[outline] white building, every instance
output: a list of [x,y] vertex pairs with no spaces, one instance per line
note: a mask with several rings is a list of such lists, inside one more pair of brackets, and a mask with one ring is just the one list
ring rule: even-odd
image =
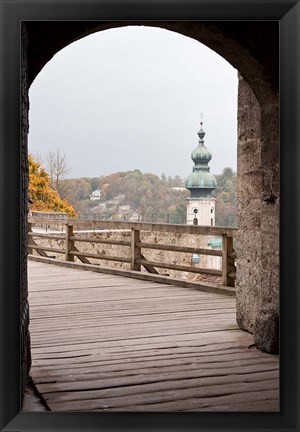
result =
[[93,200],[100,200],[101,198],[101,191],[99,190],[95,190],[95,192],[94,190],[90,196],[90,199]]

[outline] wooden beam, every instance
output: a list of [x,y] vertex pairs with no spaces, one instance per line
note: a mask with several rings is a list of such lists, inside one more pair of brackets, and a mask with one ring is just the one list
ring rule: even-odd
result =
[[[211,235],[221,236],[222,234],[226,234],[229,236],[235,236],[238,229],[237,227],[199,226],[194,225],[178,224],[147,223],[137,222],[112,221],[104,220],[88,220],[68,219],[67,224],[80,227],[86,227],[97,228],[105,230],[130,230],[133,228],[139,230],[152,231],[190,234]],[[42,224],[42,223],[50,225],[52,224],[65,223],[65,219],[54,219],[30,217],[29,216],[28,221],[33,224],[36,223]]]
[[45,238],[49,239],[60,240],[65,240],[66,238],[66,236],[64,235],[59,235],[45,234],[33,232],[28,232],[28,235],[31,237]]
[[116,261],[131,263],[131,258],[118,257],[114,256],[105,255],[101,255],[90,253],[81,252],[75,247],[74,246],[74,250],[70,251],[69,253],[74,256],[76,256],[83,262],[87,264],[91,264],[88,260],[84,261],[85,257],[86,257],[103,260]]
[[[89,227],[92,229],[97,228],[103,230],[129,230],[134,229],[138,230],[164,232],[184,234],[188,234],[211,235],[220,236],[223,234],[228,234],[228,236],[235,236],[238,228],[232,227],[219,227],[187,225],[172,224],[150,223],[129,222],[113,221],[106,221],[85,220],[83,221],[75,219],[69,219],[67,224],[80,227]],[[48,219],[36,218],[31,217],[30,221],[34,223],[45,223],[50,224],[55,222]]]
[[141,259],[141,247],[137,244],[139,243],[140,245],[140,231],[133,228],[131,230],[131,270],[140,271],[141,271],[141,264],[137,261]]
[[144,261],[143,266],[149,273],[154,274],[159,274],[159,273],[152,264],[151,265],[142,253],[141,255],[141,259],[147,262],[146,264]]
[[142,259],[138,261],[143,265],[150,265],[154,267],[170,269],[179,271],[183,271],[195,273],[200,273],[213,275],[218,276],[222,276],[222,272],[221,270],[209,269],[198,268],[189,266],[184,266],[172,264],[155,262],[152,262],[145,259]]
[[129,241],[115,240],[103,239],[98,239],[90,237],[83,237],[75,236],[71,236],[70,239],[74,241],[81,242],[88,242],[100,244],[111,244],[115,245],[126,246],[130,247],[131,246],[131,242]]
[[[53,249],[53,248],[42,247],[37,244],[33,239],[31,239],[31,243],[28,246],[29,252],[30,250],[32,254],[32,249],[35,249],[39,255],[49,258],[49,256],[44,252],[45,250],[50,251],[56,252]],[[64,251],[60,252],[63,253],[63,252]]]
[[[73,250],[68,253],[73,256],[73,261],[74,259],[74,255],[76,255],[81,262],[87,264],[91,264],[91,262],[86,258],[87,254],[86,253],[82,253],[79,251],[75,245],[73,245]],[[89,254],[92,255],[94,254]]]
[[74,261],[74,255],[73,255],[69,252],[74,249],[74,242],[71,238],[73,234],[73,226],[69,226],[68,224],[65,225],[66,229],[66,241],[65,260],[68,261]]
[[169,251],[188,253],[192,253],[199,254],[215,256],[222,256],[222,251],[220,250],[215,250],[199,248],[195,248],[182,246],[178,246],[166,245],[147,243],[138,243],[139,246],[146,249],[153,249]]

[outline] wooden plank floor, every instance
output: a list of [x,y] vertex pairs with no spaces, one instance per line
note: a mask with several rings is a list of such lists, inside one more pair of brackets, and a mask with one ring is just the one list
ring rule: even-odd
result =
[[173,286],[29,261],[29,285],[30,325],[32,349],[32,364],[31,375],[38,390],[52,411],[277,411],[279,407],[279,365],[278,356],[265,354],[250,346],[254,342],[251,335],[238,329],[235,320],[235,298],[191,289]]

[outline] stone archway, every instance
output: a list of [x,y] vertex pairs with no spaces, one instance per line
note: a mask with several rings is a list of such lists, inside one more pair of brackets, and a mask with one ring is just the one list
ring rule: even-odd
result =
[[[195,39],[211,48],[232,64],[240,73],[239,85],[238,108],[238,217],[239,232],[237,255],[237,322],[240,327],[252,333],[259,349],[272,353],[278,353],[279,267],[279,171],[278,84],[278,46],[274,41],[279,41],[279,22],[189,22],[185,21],[165,22],[90,22],[24,22],[22,26],[22,182],[22,192],[24,204],[22,216],[24,234],[26,230],[27,153],[28,115],[28,88],[44,65],[61,49],[74,41],[94,32],[115,27],[130,25],[153,25],[177,32]],[[22,264],[22,338],[23,382],[25,384],[30,365],[30,350],[29,346],[26,253],[24,248]],[[27,239],[23,238],[24,245]]]

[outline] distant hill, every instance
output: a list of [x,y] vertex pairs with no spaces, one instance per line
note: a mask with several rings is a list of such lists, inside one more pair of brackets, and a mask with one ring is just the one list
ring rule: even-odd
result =
[[[117,172],[110,175],[90,178],[78,178],[61,180],[59,186],[59,193],[61,197],[66,198],[81,215],[92,215],[97,218],[110,218],[126,220],[142,220],[148,222],[157,221],[173,223],[186,223],[186,199],[189,195],[189,191],[184,188],[185,180],[179,176],[166,177],[163,173],[161,177],[151,173],[143,173],[139,170],[123,172]],[[236,175],[231,168],[225,168],[222,174],[216,176],[218,187],[214,194],[216,198],[216,225],[236,225],[236,208],[235,204],[236,194]],[[95,190],[101,190],[101,200],[89,199]]]

